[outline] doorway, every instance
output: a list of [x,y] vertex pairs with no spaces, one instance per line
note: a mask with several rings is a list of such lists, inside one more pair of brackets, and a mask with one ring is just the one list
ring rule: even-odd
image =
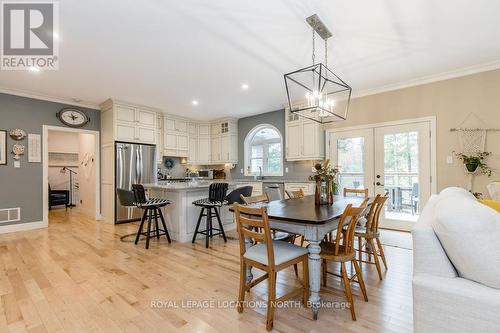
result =
[[87,130],[43,125],[43,146],[42,144],[43,162],[43,212],[44,224],[48,225],[50,209],[57,210],[65,210],[76,209],[78,213],[95,220],[100,219],[100,188],[99,139],[99,132]]
[[435,172],[435,143],[434,139],[435,118],[422,118],[413,120],[370,125],[354,128],[335,129],[327,131],[327,156],[333,164],[339,166],[339,190],[343,192],[343,188],[367,188],[372,195],[388,193],[389,197],[381,215],[380,227],[389,229],[409,231],[417,220],[423,207],[432,193],[436,191],[435,180],[432,176]]

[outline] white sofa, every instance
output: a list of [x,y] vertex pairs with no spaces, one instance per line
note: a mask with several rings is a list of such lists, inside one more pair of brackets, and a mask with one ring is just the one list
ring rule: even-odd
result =
[[[426,332],[500,332],[500,288],[490,286],[500,268],[500,242],[496,237],[496,245],[492,247],[492,240],[500,230],[491,223],[483,224],[475,218],[478,210],[487,215],[491,222],[498,222],[500,228],[500,215],[494,215],[493,210],[484,210],[472,195],[464,190],[456,188],[445,189],[440,195],[432,196],[422,213],[412,232],[414,257],[413,284],[413,307],[414,333]],[[480,228],[486,226],[494,229],[470,236],[470,241],[475,243],[471,246],[464,240],[463,249],[450,247],[450,237],[457,235],[453,229],[455,224],[468,223],[468,226]],[[447,202],[456,202],[456,209],[450,209],[446,212],[446,196],[456,196]],[[463,269],[469,262],[474,269],[472,272],[474,281],[470,277],[471,272]],[[439,224],[447,216],[453,220],[443,226]],[[483,279],[482,273],[486,274],[486,284],[475,281]],[[466,211],[470,211],[472,218],[468,216],[466,220],[462,219],[463,215],[468,215]],[[476,251],[475,247],[480,248],[484,245],[484,250]],[[455,210],[461,215],[453,215]],[[467,238],[468,229],[463,234]],[[468,251],[474,251],[469,256]],[[473,275],[479,273],[479,278]],[[479,239],[485,238],[484,242]]]

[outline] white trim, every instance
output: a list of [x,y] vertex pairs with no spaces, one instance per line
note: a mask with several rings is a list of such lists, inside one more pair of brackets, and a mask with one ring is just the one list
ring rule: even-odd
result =
[[249,141],[255,134],[260,128],[268,127],[273,129],[278,133],[280,137],[279,141],[281,145],[281,173],[268,173],[263,171],[261,176],[271,176],[278,177],[283,176],[284,172],[284,150],[283,135],[277,127],[271,124],[267,123],[263,123],[255,126],[248,132],[245,138],[243,147],[244,151],[244,176],[253,176],[253,173],[248,173],[247,168],[248,170],[249,164],[248,165],[249,157],[249,152],[247,148]]
[[0,93],[4,93],[6,94],[24,97],[41,100],[58,103],[71,105],[100,110],[99,105],[94,103],[88,102],[75,102],[73,99],[69,98],[53,96],[47,94],[27,91],[19,89],[13,89],[0,86]]
[[100,178],[100,132],[98,131],[56,126],[42,125],[42,163],[43,191],[43,223],[48,227],[48,134],[49,130],[86,134],[91,134],[95,136],[95,160],[96,170],[95,174],[96,188],[95,205],[96,209],[95,216],[96,221],[102,219],[101,213],[100,200],[101,189]]
[[426,117],[416,118],[401,120],[361,125],[339,128],[334,128],[326,129],[325,136],[326,158],[330,158],[330,134],[335,133],[363,129],[369,129],[379,127],[393,126],[410,124],[412,123],[429,122],[431,140],[430,141],[430,148],[431,178],[432,178],[431,185],[431,194],[437,194],[437,131],[436,116],[430,116]]
[[499,60],[486,63],[439,73],[399,82],[386,85],[381,87],[368,89],[357,92],[353,92],[352,98],[357,98],[402,89],[426,84],[456,78],[462,77],[483,72],[497,70],[495,69],[500,69],[500,60]]
[[38,221],[36,222],[25,222],[21,223],[2,226],[0,229],[0,234],[16,232],[36,229],[45,228],[49,225],[43,221]]

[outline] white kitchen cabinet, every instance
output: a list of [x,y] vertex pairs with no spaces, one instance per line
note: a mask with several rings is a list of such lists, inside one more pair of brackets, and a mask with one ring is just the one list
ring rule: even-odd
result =
[[197,163],[198,161],[198,138],[189,136],[188,155],[188,163]]
[[300,182],[296,183],[285,183],[285,190],[288,191],[298,191],[302,189],[305,195],[310,195],[314,194],[314,188],[315,184],[312,182]]
[[131,107],[120,105],[116,105],[115,109],[116,121],[122,122],[135,123],[136,118],[135,114],[136,114],[135,110],[137,110],[133,107]]
[[294,159],[298,159],[301,157],[302,145],[302,131],[300,123],[295,123],[293,124],[287,125],[286,132],[286,156],[287,160]]
[[238,161],[237,120],[228,118],[217,121],[211,124],[210,130],[211,132],[211,164],[222,164],[229,163],[236,164]]
[[221,162],[221,137],[222,136],[218,135],[216,136],[212,136],[211,139],[211,162],[213,163],[217,163]]
[[[186,135],[182,135],[182,134],[177,136],[177,149],[180,150],[188,150],[188,136]],[[188,155],[184,155],[182,156],[186,156]]]
[[161,113],[157,114],[157,120],[156,125],[157,123],[156,132],[156,149],[157,163],[160,164],[163,162],[164,145],[163,144],[164,140],[163,135],[163,125],[164,127],[163,120],[163,116]]
[[286,110],[285,115],[285,130],[286,134],[285,138],[286,150],[286,159],[289,161],[314,160],[319,160],[324,159],[325,155],[324,134],[324,130],[322,125],[318,123],[296,115]]
[[136,135],[136,139],[138,142],[151,144],[155,144],[156,142],[156,130],[155,128],[145,127],[136,127],[135,129]]
[[113,113],[114,140],[127,142],[138,143],[155,144],[157,137],[156,121],[157,113],[155,110],[149,109],[146,107],[141,107],[123,102],[116,102],[109,100],[102,104],[103,109]]
[[250,182],[248,183],[236,183],[235,185],[235,189],[247,186],[252,186],[252,196],[260,195],[263,193],[262,186],[262,182]]
[[115,191],[115,158],[114,153],[115,147],[115,143],[119,141],[133,143],[157,145],[157,154],[156,158],[159,163],[161,158],[158,150],[162,143],[160,139],[162,134],[161,123],[161,110],[156,109],[123,101],[108,99],[100,105],[101,109],[101,138],[100,142],[102,155],[101,171],[100,175],[101,179],[102,203],[101,215],[106,222],[115,223],[114,210],[116,196]]
[[211,125],[209,124],[199,124],[198,127],[198,135],[201,136],[210,136],[211,133],[210,132]]
[[198,142],[197,157],[197,162],[201,164],[209,164],[211,161],[211,141],[210,137],[203,137],[199,136],[197,142]]
[[185,119],[176,117],[169,115],[165,115],[164,118],[164,150],[163,152],[165,156],[169,156],[188,157],[189,155],[188,150],[189,146],[188,125],[188,121]]

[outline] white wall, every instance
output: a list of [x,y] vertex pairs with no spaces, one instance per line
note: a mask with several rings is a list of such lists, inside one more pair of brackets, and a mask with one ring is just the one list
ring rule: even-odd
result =
[[96,154],[95,147],[95,136],[91,134],[78,134],[79,143],[79,147],[78,151],[79,155],[79,182],[80,186],[79,193],[79,200],[81,211],[91,218],[96,218],[96,162],[95,158]]
[[[73,184],[78,184],[79,180],[79,163],[76,161],[72,162],[69,158],[64,160],[63,155],[59,155],[59,158],[56,160],[49,158],[48,178],[49,184],[52,189],[69,190],[69,173],[60,173],[61,169],[65,166],[78,173],[73,175]],[[49,153],[72,154],[78,154],[79,148],[79,137],[77,133],[60,131],[48,131],[48,149]],[[73,195],[73,203],[77,205],[79,204],[79,191],[74,188]]]
[[49,131],[48,142],[48,152],[69,153],[78,153],[79,149],[79,135],[73,132],[55,131]]

